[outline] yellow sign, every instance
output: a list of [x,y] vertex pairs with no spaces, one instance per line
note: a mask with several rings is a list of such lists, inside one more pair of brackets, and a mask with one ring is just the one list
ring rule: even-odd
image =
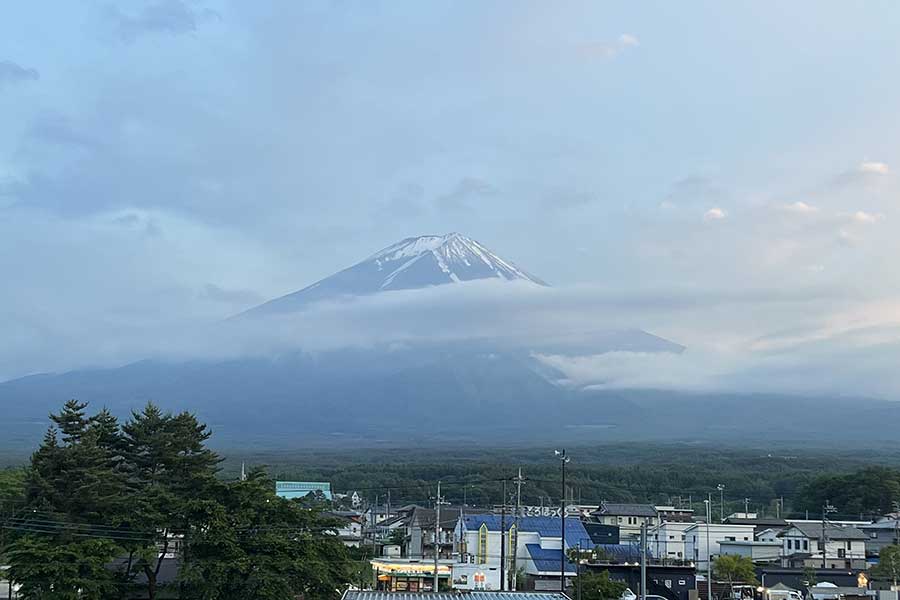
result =
[[[373,560],[371,562],[372,568],[379,572],[406,575],[423,575],[427,574],[434,575],[434,565],[425,563],[386,562]],[[438,575],[450,576],[451,571],[450,566],[446,565],[438,565]]]

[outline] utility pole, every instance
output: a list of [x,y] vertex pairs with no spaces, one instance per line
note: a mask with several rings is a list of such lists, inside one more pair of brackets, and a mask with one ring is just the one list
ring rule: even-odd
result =
[[822,508],[822,537],[821,541],[822,551],[822,568],[827,569],[826,556],[826,548],[827,544],[826,529],[826,518],[827,514],[835,513],[837,509],[831,505],[829,500],[826,501]]
[[724,503],[724,496],[725,484],[718,484],[717,488],[720,492],[720,523],[724,523],[724,514],[725,510]]
[[502,494],[501,515],[500,538],[501,545],[500,552],[500,592],[506,590],[506,514],[507,492],[507,481],[504,477],[502,481]]
[[377,521],[378,499],[377,493],[375,497],[375,502],[372,508],[372,555],[374,559],[377,555],[376,543],[377,533]]
[[640,571],[641,579],[640,600],[646,600],[646,596],[647,574],[646,570],[647,540],[647,523],[645,519],[641,525],[641,558]]
[[555,454],[559,459],[561,463],[561,481],[562,487],[561,514],[561,548],[560,567],[561,571],[560,584],[560,591],[565,594],[565,568],[566,564],[565,541],[566,496],[565,492],[566,488],[566,464],[570,461],[566,454],[566,449],[561,450],[556,450]]
[[438,570],[440,547],[440,518],[441,506],[443,502],[441,495],[441,482],[439,479],[437,486],[437,495],[435,501],[435,508],[434,557],[433,590],[436,594],[438,592],[439,582]]
[[516,494],[515,533],[513,549],[513,554],[511,567],[512,573],[512,584],[511,589],[515,591],[518,585],[517,576],[517,563],[518,543],[519,521],[521,514],[521,487],[525,480],[522,475],[522,471],[519,467],[517,476],[515,480],[517,489]]
[[895,532],[894,544],[900,544],[900,502],[896,501],[892,501],[892,506],[894,510]]
[[703,500],[706,505],[706,540],[707,562],[707,594],[708,592],[707,600],[712,600],[712,567],[711,569],[712,560],[710,552],[710,532],[709,532],[711,524],[711,493],[710,493],[707,500]]
[[576,564],[576,583],[577,587],[576,594],[576,600],[581,600],[582,596],[582,581],[580,577],[581,563],[581,540],[578,541],[577,550],[578,554]]

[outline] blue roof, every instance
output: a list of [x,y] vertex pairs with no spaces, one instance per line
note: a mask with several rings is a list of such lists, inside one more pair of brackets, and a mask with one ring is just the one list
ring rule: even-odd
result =
[[[561,537],[561,519],[557,517],[520,517],[518,521],[518,531],[536,532],[543,537]],[[566,547],[575,547],[579,545],[585,549],[593,548],[594,544],[579,518],[566,518]],[[486,515],[465,515],[464,522],[466,529],[470,531],[480,529],[483,523],[492,531],[500,531],[501,515],[488,514]],[[507,532],[515,523],[515,517],[507,516],[505,525]]]
[[[526,544],[526,548],[538,571],[545,572],[559,572],[561,555],[560,549],[544,549],[538,544]],[[577,567],[566,558],[566,572],[575,572]]]

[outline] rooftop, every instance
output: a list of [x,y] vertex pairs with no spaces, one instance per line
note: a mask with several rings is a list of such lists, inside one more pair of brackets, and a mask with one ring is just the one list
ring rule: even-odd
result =
[[657,510],[651,504],[623,503],[611,503],[603,502],[599,508],[592,514],[599,515],[630,516],[647,517],[657,517]]
[[343,594],[343,600],[502,600],[569,600],[564,594],[557,592],[510,592],[486,591],[433,593],[429,592],[390,592],[368,591],[348,591]]
[[[826,523],[825,528],[825,537],[829,540],[866,540],[868,537],[865,533],[853,526],[842,526]],[[787,530],[779,535],[784,536],[794,528],[800,531],[802,535],[811,539],[818,539],[822,537],[823,528],[821,522],[816,523],[802,522],[794,522]]]
[[[557,517],[519,517],[518,522],[518,530],[524,532],[535,532],[546,538],[561,537],[561,519]],[[594,545],[584,526],[578,518],[567,518],[566,523],[566,546],[575,547],[580,543],[583,548],[592,548]],[[491,531],[499,531],[501,526],[501,516],[493,514],[471,515],[466,514],[464,518],[464,525],[467,531],[477,531],[483,524]],[[507,531],[517,522],[513,516],[506,516],[505,527]]]

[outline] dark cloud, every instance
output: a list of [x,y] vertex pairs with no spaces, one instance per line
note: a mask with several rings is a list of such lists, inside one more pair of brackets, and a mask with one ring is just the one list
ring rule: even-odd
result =
[[131,42],[144,34],[157,34],[180,35],[196,32],[199,26],[205,22],[218,19],[219,15],[215,11],[206,8],[194,7],[184,0],[160,0],[146,5],[137,14],[128,14],[122,11],[118,6],[110,5],[107,10],[119,38],[126,42]]
[[11,61],[0,61],[0,88],[8,85],[30,81],[39,80],[39,73],[36,69],[23,67]]
[[464,177],[458,181],[448,193],[442,195],[437,198],[437,207],[442,210],[459,211],[475,208],[474,204],[485,199],[497,195],[499,191],[495,186],[486,180],[475,177]]

